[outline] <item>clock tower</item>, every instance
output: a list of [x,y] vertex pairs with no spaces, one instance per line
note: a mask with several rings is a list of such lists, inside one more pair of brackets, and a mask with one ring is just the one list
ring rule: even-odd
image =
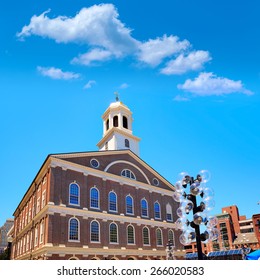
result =
[[118,150],[129,149],[137,155],[139,156],[139,144],[140,138],[133,135],[132,130],[132,121],[133,123],[132,113],[129,108],[120,101],[116,93],[116,102],[111,103],[107,109],[102,116],[103,122],[103,137],[97,145],[100,151],[109,150]]

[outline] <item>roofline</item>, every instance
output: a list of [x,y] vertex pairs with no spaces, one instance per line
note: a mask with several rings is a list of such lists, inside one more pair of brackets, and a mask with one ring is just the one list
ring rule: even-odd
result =
[[23,196],[18,205],[13,213],[13,217],[17,211],[18,211],[21,204],[24,199],[28,193],[40,174],[43,168],[48,161],[51,157],[56,157],[68,155],[73,156],[80,155],[85,156],[83,155],[98,154],[116,153],[121,154],[130,154],[134,157],[139,161],[140,161],[150,169],[153,171],[151,172],[158,174],[158,175],[166,184],[175,188],[175,186],[166,179],[147,163],[136,154],[132,151],[128,149],[124,149],[120,150],[116,150],[100,151],[95,151],[79,152],[59,153],[52,154],[48,154],[45,160],[29,186],[26,192]]

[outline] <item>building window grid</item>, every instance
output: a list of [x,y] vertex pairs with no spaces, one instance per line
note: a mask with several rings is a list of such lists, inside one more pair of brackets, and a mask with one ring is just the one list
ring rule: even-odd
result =
[[91,242],[100,242],[100,226],[98,222],[96,221],[92,221],[91,224],[90,228],[91,232],[90,234],[91,240]]
[[79,239],[79,221],[75,218],[71,218],[69,222],[69,240],[72,241],[78,241]]
[[99,209],[99,191],[96,187],[92,187],[94,188],[91,188],[90,193],[90,207],[95,209]]
[[157,202],[155,202],[154,205],[154,213],[155,219],[161,219],[161,215],[160,204]]
[[132,171],[128,169],[124,169],[123,171],[122,169],[121,176],[134,180],[136,180],[136,176],[135,175]]
[[112,191],[112,192],[109,193],[109,211],[116,212],[117,212],[117,197],[116,193]]
[[142,199],[141,202],[141,216],[144,217],[148,217],[148,203],[146,199]]
[[132,214],[134,214],[133,205],[133,198],[129,195],[127,196],[126,197],[126,214],[134,215]]
[[150,245],[150,236],[149,229],[146,227],[144,227],[143,230],[143,244],[146,245]]
[[109,227],[109,239],[110,243],[118,243],[118,232],[117,225],[115,223],[111,223]]
[[79,205],[79,188],[78,184],[74,183],[72,183],[71,185],[70,183],[69,192],[69,204],[72,205]]
[[157,229],[156,232],[156,240],[157,246],[162,246],[163,245],[162,236],[162,230],[161,229]]
[[132,225],[128,225],[127,230],[127,244],[133,244],[131,245],[135,244],[135,238],[134,227]]

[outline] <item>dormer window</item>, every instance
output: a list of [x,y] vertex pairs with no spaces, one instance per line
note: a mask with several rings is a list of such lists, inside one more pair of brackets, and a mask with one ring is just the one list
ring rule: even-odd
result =
[[132,171],[128,169],[124,169],[123,171],[122,169],[121,176],[135,180],[136,180],[136,177]]

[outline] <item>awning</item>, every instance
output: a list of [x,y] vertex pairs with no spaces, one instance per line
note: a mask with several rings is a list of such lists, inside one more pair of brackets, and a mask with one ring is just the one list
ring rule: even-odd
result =
[[251,253],[246,256],[246,260],[260,260],[260,250],[257,250]]

